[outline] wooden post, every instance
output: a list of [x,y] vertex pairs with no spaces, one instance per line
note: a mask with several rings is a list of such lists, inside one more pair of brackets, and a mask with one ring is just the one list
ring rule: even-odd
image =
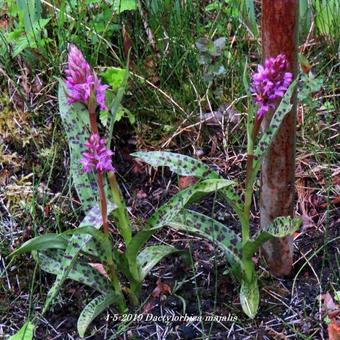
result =
[[[283,122],[281,127],[262,165],[260,203],[261,228],[271,223],[275,217],[282,216],[293,215],[295,185],[295,150],[296,128],[296,92],[292,99],[294,105],[292,110]],[[289,71],[293,73],[295,78],[297,71],[297,45],[299,0],[262,0],[262,38],[263,58],[274,57],[281,53],[285,54],[289,63]],[[279,276],[288,275],[291,271],[293,260],[293,252],[292,237],[286,237],[265,243],[263,247],[263,251],[271,272]],[[261,125],[264,130],[270,123],[271,115],[266,115]]]

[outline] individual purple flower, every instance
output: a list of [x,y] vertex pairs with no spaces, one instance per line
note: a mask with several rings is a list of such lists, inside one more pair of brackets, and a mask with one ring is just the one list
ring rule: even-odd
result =
[[88,106],[91,95],[93,94],[96,99],[96,104],[98,104],[101,110],[107,109],[105,102],[105,91],[110,86],[101,84],[101,82],[94,71],[93,71],[81,52],[75,45],[71,45],[69,49],[68,58],[68,67],[65,71],[66,76],[66,83],[68,90],[68,103],[71,104],[77,102],[81,102]]
[[93,171],[97,171],[101,172],[108,171],[113,171],[115,170],[111,162],[111,157],[114,153],[112,151],[106,148],[106,144],[104,139],[101,139],[97,133],[93,133],[85,144],[87,151],[83,152],[83,157],[80,161],[83,165],[83,170],[87,173]]
[[264,66],[258,65],[257,72],[252,75],[252,91],[255,95],[255,101],[259,106],[257,113],[258,119],[262,119],[266,113],[273,109],[275,109],[277,100],[283,97],[291,82],[293,77],[292,73],[286,71],[288,66],[288,62],[285,55],[281,54],[273,58],[266,59]]

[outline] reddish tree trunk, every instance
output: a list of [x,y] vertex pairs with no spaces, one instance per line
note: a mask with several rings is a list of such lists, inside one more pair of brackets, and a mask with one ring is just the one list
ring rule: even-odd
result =
[[[271,223],[275,217],[282,216],[293,215],[294,200],[295,164],[296,113],[296,93],[292,99],[294,103],[293,109],[285,119],[262,165],[261,180],[260,210],[262,227]],[[296,75],[297,69],[297,46],[298,16],[298,0],[262,0],[262,39],[263,55],[264,59],[276,56],[281,53],[285,54],[289,62],[290,71]],[[293,260],[293,246],[291,237],[287,237],[267,242],[263,247],[263,251],[271,271],[277,275],[288,275],[291,271]],[[262,128],[265,129],[270,122],[271,117],[270,115],[264,118]]]

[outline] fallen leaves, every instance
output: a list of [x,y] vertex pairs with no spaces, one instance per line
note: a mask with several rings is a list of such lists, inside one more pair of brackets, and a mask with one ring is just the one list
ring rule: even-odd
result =
[[155,289],[153,291],[150,296],[150,300],[144,305],[143,309],[143,313],[147,314],[148,313],[156,306],[157,302],[158,299],[162,300],[162,297],[171,294],[171,290],[170,286],[158,279],[156,285]]
[[178,180],[178,185],[180,190],[182,190],[195,184],[198,180],[196,177],[190,176],[180,176]]
[[333,298],[332,297],[329,292],[326,293],[321,295],[320,298],[323,304],[322,309],[324,315],[330,319],[330,323],[328,325],[328,330],[329,340],[340,340],[340,306],[334,302]]

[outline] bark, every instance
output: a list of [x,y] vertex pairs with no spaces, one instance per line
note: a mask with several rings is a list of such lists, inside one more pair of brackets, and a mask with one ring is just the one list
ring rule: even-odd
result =
[[[285,119],[262,165],[261,180],[260,208],[261,220],[261,228],[272,222],[275,217],[282,216],[293,215],[294,200],[295,164],[296,115],[296,92],[292,99],[294,103],[293,109]],[[290,71],[295,75],[297,71],[297,45],[298,15],[299,0],[262,0],[262,40],[263,58],[274,57],[281,53],[285,54],[289,62]],[[272,273],[281,276],[290,274],[293,261],[293,252],[292,237],[286,237],[268,242],[263,246],[263,252]],[[264,120],[261,127],[265,129],[270,122],[271,117],[269,114]]]

